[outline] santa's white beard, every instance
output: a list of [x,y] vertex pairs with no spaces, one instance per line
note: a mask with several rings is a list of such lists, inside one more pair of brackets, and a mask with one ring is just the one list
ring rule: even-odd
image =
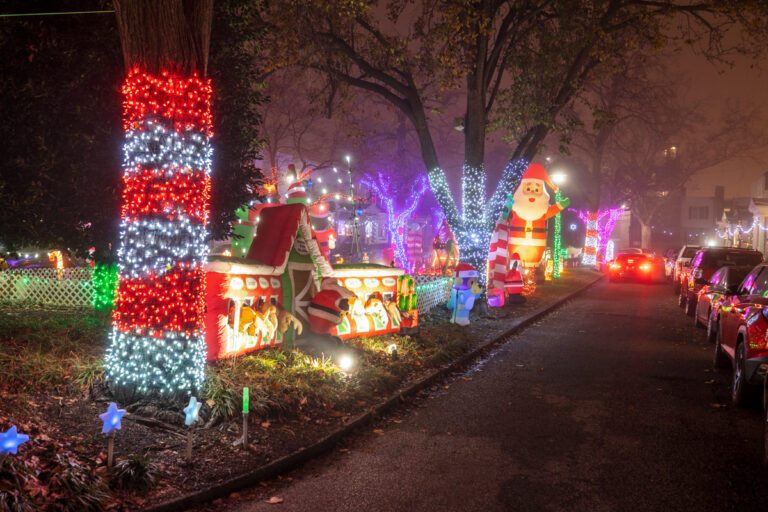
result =
[[[532,221],[536,220],[545,215],[549,207],[549,201],[550,197],[546,190],[542,193],[538,195],[526,195],[521,185],[516,191],[513,197],[514,202],[511,210],[519,217],[525,220]],[[534,201],[530,201],[530,198],[534,198]]]

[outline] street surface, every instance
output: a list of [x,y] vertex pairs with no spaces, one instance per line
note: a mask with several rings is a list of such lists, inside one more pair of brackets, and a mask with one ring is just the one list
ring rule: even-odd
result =
[[[683,511],[768,510],[768,472],[761,466],[762,426],[759,408],[733,409],[729,403],[730,372],[716,373],[711,366],[713,347],[704,340],[704,334],[677,306],[669,285],[610,284],[603,282],[532,327],[514,337],[471,370],[445,383],[448,387],[373,427],[350,442],[345,450],[323,457],[292,473],[293,481],[230,508],[244,512],[273,510],[290,511],[602,511],[635,510]],[[285,500],[278,505],[263,502],[270,495]]]

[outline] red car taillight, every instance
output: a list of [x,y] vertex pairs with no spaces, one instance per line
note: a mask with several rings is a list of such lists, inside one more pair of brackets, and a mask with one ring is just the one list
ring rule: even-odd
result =
[[616,263],[612,263],[611,265],[610,263],[610,269],[613,270],[619,270],[623,267],[621,265]]
[[647,264],[641,264],[639,268],[644,271],[650,271],[652,267],[651,265],[646,263]]

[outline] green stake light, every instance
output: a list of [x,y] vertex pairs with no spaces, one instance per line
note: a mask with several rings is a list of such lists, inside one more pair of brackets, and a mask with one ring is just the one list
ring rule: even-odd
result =
[[249,412],[249,388],[244,386],[243,391],[243,414],[248,414]]

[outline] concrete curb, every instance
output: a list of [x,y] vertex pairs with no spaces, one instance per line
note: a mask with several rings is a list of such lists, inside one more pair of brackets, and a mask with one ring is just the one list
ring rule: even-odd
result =
[[591,282],[552,303],[542,307],[516,322],[512,327],[493,339],[482,343],[461,357],[446,366],[428,373],[419,380],[401,389],[379,404],[354,418],[342,427],[313,444],[228,481],[150,507],[144,510],[151,512],[177,511],[218,499],[245,488],[255,486],[261,481],[272,478],[307,462],[313,458],[330,450],[344,437],[373,420],[403,400],[405,396],[412,395],[472,360],[492,346],[499,345],[509,336],[525,328],[570,300],[586,291],[603,279],[602,275]]

